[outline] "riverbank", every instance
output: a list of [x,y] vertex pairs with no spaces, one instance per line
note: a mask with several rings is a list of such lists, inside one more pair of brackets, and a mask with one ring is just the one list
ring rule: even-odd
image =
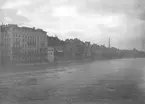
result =
[[93,62],[90,60],[85,60],[81,61],[75,60],[67,60],[63,61],[60,61],[52,63],[36,63],[22,64],[13,64],[1,67],[0,66],[0,71],[1,75],[3,73],[9,73],[22,72],[35,71],[48,70],[53,71],[58,69],[61,68],[73,65],[85,64],[86,63]]
[[0,66],[0,71],[1,75],[3,73],[9,73],[22,72],[35,71],[48,70],[52,71],[57,70],[60,68],[67,67],[67,66],[80,65],[88,63],[90,63],[98,61],[105,61],[119,59],[132,59],[130,58],[117,58],[107,59],[103,58],[105,59],[91,60],[93,59],[78,60],[59,60],[58,62],[50,63],[37,63],[21,64],[17,64],[9,65],[1,67]]

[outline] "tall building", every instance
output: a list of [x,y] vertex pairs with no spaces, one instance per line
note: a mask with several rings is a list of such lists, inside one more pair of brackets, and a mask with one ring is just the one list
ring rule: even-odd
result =
[[10,41],[10,38],[9,33],[8,35],[6,29],[5,25],[1,25],[0,28],[0,64],[4,64],[10,60],[10,51],[11,53],[10,48],[10,43],[11,45]]
[[47,59],[47,33],[44,31],[40,29],[31,28],[25,27],[20,27],[16,25],[10,24],[9,25],[5,25],[3,26],[4,30],[4,32],[1,32],[1,36],[3,36],[4,37],[0,39],[4,41],[2,42],[5,45],[0,47],[5,49],[2,49],[8,52],[4,52],[8,58],[7,59],[7,60],[15,62],[15,61],[22,62],[27,62],[42,61],[46,61]]

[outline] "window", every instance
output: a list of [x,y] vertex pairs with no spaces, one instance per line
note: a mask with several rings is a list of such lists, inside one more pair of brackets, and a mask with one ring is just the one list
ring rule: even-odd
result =
[[40,47],[46,46],[44,45],[46,44],[42,42],[41,44],[40,42]]
[[22,45],[22,48],[26,47],[25,46],[24,42]]
[[13,56],[13,60],[15,60],[15,56]]
[[25,44],[25,48],[27,48],[27,44]]
[[25,41],[23,37],[22,42],[24,42]]

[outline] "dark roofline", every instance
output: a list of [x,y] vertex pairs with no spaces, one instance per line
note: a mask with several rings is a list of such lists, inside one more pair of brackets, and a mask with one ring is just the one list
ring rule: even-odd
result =
[[48,33],[42,29],[38,28],[37,30],[35,27],[30,28],[32,27],[21,26],[23,27],[21,27],[16,24],[7,24],[4,26],[13,26],[21,29],[25,29],[37,31],[42,32],[46,34]]

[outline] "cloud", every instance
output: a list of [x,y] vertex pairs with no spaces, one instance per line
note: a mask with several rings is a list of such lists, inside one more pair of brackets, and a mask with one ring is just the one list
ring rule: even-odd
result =
[[4,14],[2,10],[0,8],[0,21],[4,21]]
[[5,22],[8,23],[16,23],[18,24],[28,22],[30,21],[25,17],[18,14],[17,15],[17,10],[13,9],[4,9],[6,10],[2,10],[1,15],[2,13],[1,19],[5,24]]
[[125,11],[126,12],[131,10],[131,8],[132,10],[135,3],[135,0],[126,0],[128,1],[124,0],[88,0],[86,3],[85,8],[88,9],[92,10],[90,9],[97,11],[103,11],[116,12],[120,12]]
[[[108,44],[108,38],[111,37],[112,39],[112,45],[118,47],[127,47],[126,43],[127,44],[128,44],[130,48],[134,38],[134,41],[139,33],[141,37],[143,33],[141,28],[140,30],[141,24],[145,23],[142,20],[144,19],[144,4],[145,4],[144,0],[24,0],[26,1],[18,0],[7,0],[2,7],[4,12],[4,14],[3,18],[6,17],[7,21],[11,19],[10,23],[25,23],[25,25],[30,26],[34,26],[38,28],[43,28],[43,29],[48,31],[49,34],[49,32],[53,32],[57,33],[60,37],[64,39],[70,37],[77,37],[81,39],[81,40],[85,40],[99,43],[100,44]],[[139,37],[137,41],[139,44]]]
[[10,1],[6,1],[4,5],[3,4],[2,9],[11,9],[12,8],[13,9],[21,7],[21,6],[25,6],[30,5],[30,0],[10,0],[12,1],[8,0]]
[[8,0],[0,0],[0,6],[1,6]]
[[53,14],[51,15],[56,16],[77,16],[78,14],[76,12],[76,8],[68,6],[61,6],[57,8],[56,7],[53,11]]
[[76,6],[77,6],[77,9],[78,7],[80,13],[83,14],[101,13],[103,14],[114,13],[124,13],[131,16],[135,18],[144,19],[145,17],[145,1],[143,0],[69,0],[69,4]]
[[[75,31],[71,30],[73,31],[69,31],[64,35],[66,35],[65,38],[76,38],[81,39],[81,36],[85,35],[84,34],[84,32],[82,31],[77,31],[73,30]],[[83,40],[84,40],[84,39],[83,38]]]
[[24,16],[22,16],[19,12],[19,8],[30,5],[31,2],[28,0],[23,1],[21,0],[1,0],[0,3],[1,1],[0,14],[0,20],[4,23],[8,23],[21,24],[29,22],[28,18]]
[[8,22],[12,22],[13,20],[12,19],[8,17],[4,17],[5,21]]

